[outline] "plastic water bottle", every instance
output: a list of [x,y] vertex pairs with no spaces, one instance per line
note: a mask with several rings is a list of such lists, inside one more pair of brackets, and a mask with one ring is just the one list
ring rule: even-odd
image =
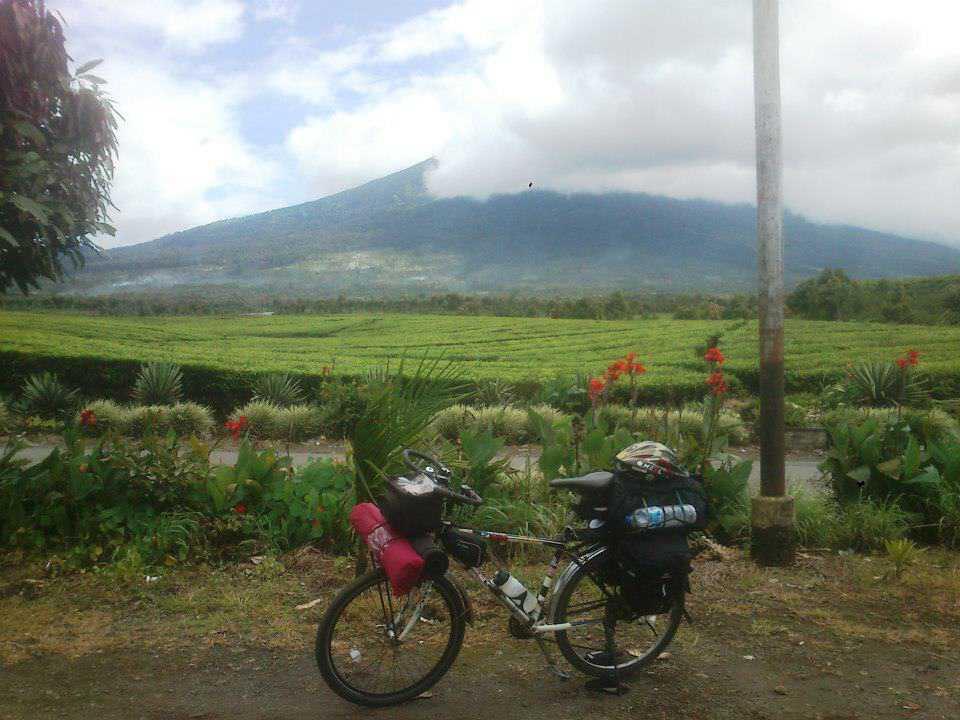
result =
[[501,568],[493,578],[493,583],[506,597],[529,617],[534,619],[538,613],[539,605],[536,598],[520,581],[505,570]]
[[638,509],[625,517],[625,527],[632,529],[647,529],[681,527],[694,524],[697,519],[697,513],[694,506],[687,504],[661,507],[662,506],[650,506]]

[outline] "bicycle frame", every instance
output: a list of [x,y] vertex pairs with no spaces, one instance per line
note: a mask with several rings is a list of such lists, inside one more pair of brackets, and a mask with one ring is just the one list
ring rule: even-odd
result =
[[[554,585],[554,579],[562,559],[569,554],[572,566],[578,566],[582,564],[575,553],[569,552],[572,544],[563,540],[509,534],[457,526],[450,524],[450,529],[482,539],[494,542],[535,544],[554,548],[555,552],[550,562],[537,594],[537,606],[531,614],[525,612],[513,602],[488,578],[476,566],[469,569],[475,578],[490,591],[499,602],[506,607],[516,619],[528,626],[531,633],[540,634],[564,631],[583,626],[602,623],[602,620],[587,620],[554,624],[544,622],[551,613],[544,610],[550,610],[549,604],[558,588],[563,586],[566,573],[561,576],[561,581]],[[603,548],[597,548],[586,556],[590,557]]]

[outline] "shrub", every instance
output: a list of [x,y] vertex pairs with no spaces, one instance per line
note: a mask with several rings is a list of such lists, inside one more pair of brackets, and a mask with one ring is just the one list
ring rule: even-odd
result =
[[[510,444],[518,444],[538,441],[537,431],[531,424],[526,410],[513,406],[472,407],[462,404],[456,404],[438,413],[431,421],[431,431],[449,440],[457,440],[465,433],[486,430]],[[550,424],[559,423],[568,416],[551,406],[541,404],[530,407]]]
[[723,456],[719,464],[707,463],[704,468],[704,485],[710,510],[710,521],[707,529],[722,543],[732,543],[742,541],[748,537],[750,524],[749,491],[748,487],[752,466],[752,460],[739,460],[732,456]]
[[281,408],[273,403],[262,401],[252,401],[234,411],[231,415],[231,419],[235,420],[241,416],[246,417],[248,430],[251,437],[265,439],[275,438],[281,433],[280,416]]
[[0,434],[6,434],[12,432],[14,425],[12,416],[4,402],[0,401]]
[[258,377],[253,384],[253,400],[269,402],[282,407],[288,407],[303,403],[305,395],[299,381],[295,378],[286,374],[271,374]]
[[194,402],[182,402],[174,405],[169,409],[168,418],[169,428],[181,436],[205,436],[210,434],[214,424],[212,412],[207,408]]
[[[202,488],[209,469],[205,459],[183,450],[179,445],[155,438],[136,443],[115,439],[85,451],[73,437],[67,436],[67,448],[54,450],[47,458],[29,467],[14,467],[8,459],[0,460],[0,543],[35,550],[58,548],[75,548],[77,561],[84,564],[108,558],[131,541],[150,539],[158,530],[158,518],[164,514],[189,509],[195,500],[197,488]],[[165,541],[162,547],[166,551],[170,545]]]
[[[950,414],[939,408],[924,409],[912,408],[901,409],[900,417],[922,444],[927,444],[960,437],[960,424]],[[831,436],[841,426],[862,425],[868,418],[875,418],[885,429],[898,421],[898,411],[894,408],[863,408],[841,407],[829,411],[823,415],[823,424]]]
[[54,374],[47,372],[34,375],[27,379],[22,389],[21,406],[24,415],[36,416],[45,419],[61,419],[69,414],[77,404],[79,391],[65,387]]
[[474,426],[476,418],[475,409],[463,404],[455,404],[438,412],[431,421],[430,429],[434,433],[448,440],[454,441],[458,439],[463,432]]
[[[110,400],[98,400],[85,405],[83,410],[91,412],[96,419],[95,423],[84,426],[83,430],[86,434],[97,435],[112,433],[121,435],[129,433],[131,419],[129,410]],[[79,412],[76,420],[79,425],[81,418]]]
[[[705,441],[704,430],[704,415],[701,407],[694,405],[689,406],[680,411],[655,408],[641,409],[635,414],[628,407],[620,405],[606,405],[598,410],[599,418],[613,427],[621,427],[650,438],[661,438],[665,441],[673,437],[678,432],[683,435],[695,438],[699,442]],[[749,442],[750,434],[745,424],[738,414],[730,410],[720,410],[717,419],[717,435],[726,437],[729,444],[741,445]]]
[[288,407],[280,408],[277,414],[277,428],[278,436],[274,439],[283,439],[292,442],[297,442],[316,437],[321,434],[322,422],[321,411],[313,406],[300,404]]
[[839,383],[827,392],[828,402],[877,407],[888,407],[896,405],[916,405],[925,403],[929,397],[924,381],[908,369],[900,369],[895,362],[865,362],[850,368],[846,380]]
[[838,547],[855,549],[861,551],[876,551],[884,548],[885,543],[905,537],[909,529],[912,516],[901,508],[894,500],[884,501],[864,500],[844,503],[839,506],[835,541]]
[[475,409],[475,420],[471,424],[473,428],[489,430],[492,434],[503,439],[507,442],[513,444],[525,443],[533,439],[531,435],[527,411],[511,406],[501,406],[499,407],[483,407]]
[[355,382],[342,382],[335,380],[326,380],[319,385],[316,391],[315,400],[321,409],[321,427],[324,435],[331,438],[349,438],[365,411],[365,400],[359,384]]
[[172,405],[181,399],[183,383],[181,369],[175,364],[162,362],[142,364],[132,393],[135,400],[146,405]]
[[171,407],[163,405],[137,405],[129,408],[127,412],[127,433],[134,437],[143,437],[151,435],[163,435],[170,429],[170,415]]
[[257,515],[258,526],[264,540],[279,552],[287,551],[311,542],[319,542],[333,550],[344,551],[349,548],[351,536],[348,514],[353,505],[352,473],[348,466],[326,459],[312,462],[298,469],[294,475],[281,478],[269,485],[264,493]]
[[795,500],[795,531],[797,543],[803,547],[820,548],[831,546],[835,538],[837,521],[837,507],[835,499],[828,493],[812,489],[804,483],[791,483],[789,493]]

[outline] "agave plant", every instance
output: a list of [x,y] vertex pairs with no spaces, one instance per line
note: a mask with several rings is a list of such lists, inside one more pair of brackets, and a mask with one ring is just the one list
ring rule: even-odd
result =
[[887,407],[899,404],[906,405],[913,405],[921,403],[927,399],[928,395],[924,382],[912,372],[902,372],[894,362],[865,362],[850,368],[847,382],[839,387],[839,393],[843,399],[852,404],[879,407]]
[[173,405],[182,398],[182,374],[179,366],[171,363],[157,362],[143,364],[136,380],[133,392],[133,396],[136,401],[145,405]]
[[53,373],[45,372],[29,377],[23,387],[21,402],[21,408],[25,415],[36,416],[46,419],[59,419],[72,411],[78,400],[78,390],[65,387]]
[[305,395],[298,379],[286,374],[271,374],[258,377],[253,384],[253,400],[268,402],[283,407],[289,407],[303,403]]

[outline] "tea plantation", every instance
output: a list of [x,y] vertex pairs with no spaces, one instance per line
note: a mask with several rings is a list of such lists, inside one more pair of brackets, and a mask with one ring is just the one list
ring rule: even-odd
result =
[[[643,400],[702,394],[704,366],[695,350],[710,335],[720,333],[735,390],[755,391],[757,360],[757,323],[742,321],[686,321],[663,318],[628,321],[599,321],[538,318],[396,315],[169,317],[107,317],[60,313],[0,311],[0,390],[11,391],[28,373],[50,369],[92,394],[102,395],[128,388],[140,362],[163,360],[183,365],[188,394],[202,399],[231,394],[254,374],[281,371],[316,379],[327,372],[335,376],[353,376],[401,359],[440,358],[457,363],[467,380],[499,379],[532,384],[562,374],[601,372],[611,359],[633,350],[649,370],[642,380]],[[864,360],[890,360],[912,347],[921,352],[921,368],[928,376],[934,397],[952,398],[960,395],[960,327],[789,320],[786,327],[786,360],[789,391],[814,391],[843,375],[848,364]]]

